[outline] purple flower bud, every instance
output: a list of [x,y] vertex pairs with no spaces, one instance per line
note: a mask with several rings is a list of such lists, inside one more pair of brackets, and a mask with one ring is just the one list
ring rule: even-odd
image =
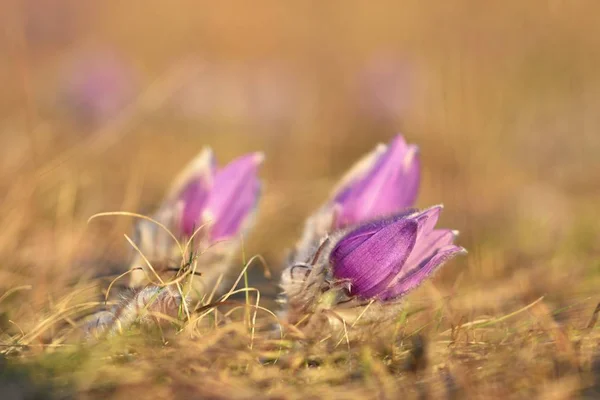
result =
[[420,180],[420,164],[417,145],[407,145],[403,137],[399,134],[387,148],[378,148],[358,163],[343,180],[343,184],[335,193],[332,203],[336,212],[334,224],[334,228],[341,228],[394,213],[412,206],[417,197]]
[[169,207],[181,206],[179,225],[180,234],[185,237],[189,237],[201,226],[206,225],[205,230],[210,243],[236,235],[255,207],[258,200],[260,184],[257,173],[264,156],[260,153],[254,153],[243,156],[233,161],[221,169],[217,168],[211,149],[205,149],[182,173],[177,180],[165,204]]
[[257,176],[258,168],[264,159],[263,153],[253,153],[234,160],[215,175],[214,185],[208,198],[203,216],[203,220],[211,222],[210,235],[212,241],[228,238],[237,234],[246,218],[255,207],[260,193],[260,183]]
[[125,62],[111,52],[96,52],[82,57],[75,62],[70,69],[64,83],[63,94],[67,105],[78,123],[94,126],[101,125],[119,114],[124,107],[133,99],[135,92],[134,76],[133,72]]
[[332,250],[329,259],[335,279],[350,281],[351,294],[363,298],[377,298],[381,300],[396,300],[415,288],[446,261],[457,254],[467,252],[461,247],[453,245],[457,231],[434,229],[443,206],[436,206],[422,212],[398,214],[388,218],[373,221],[359,226],[342,237]]

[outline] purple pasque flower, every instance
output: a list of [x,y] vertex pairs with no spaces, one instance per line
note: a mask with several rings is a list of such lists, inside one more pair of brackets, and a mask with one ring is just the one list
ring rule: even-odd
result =
[[178,232],[181,236],[189,238],[201,226],[206,225],[207,238],[210,243],[230,238],[239,233],[242,227],[256,206],[260,192],[260,184],[257,174],[264,157],[261,153],[252,153],[239,157],[222,168],[218,168],[211,150],[206,148],[188,167],[179,177],[169,197],[169,207],[176,206],[181,207],[178,228]]
[[[211,149],[206,147],[188,165],[176,179],[160,208],[152,215],[153,219],[169,229],[181,243],[194,236],[194,248],[189,250],[194,254],[199,248],[203,253],[199,266],[202,276],[197,282],[201,291],[210,290],[233,264],[232,260],[240,243],[240,240],[231,240],[249,227],[259,197],[260,183],[257,174],[263,159],[262,153],[251,153],[238,158],[221,168],[218,167]],[[158,272],[173,271],[172,267],[182,261],[181,249],[176,246],[171,236],[161,226],[146,220],[140,220],[136,226],[136,242],[147,260],[151,261]],[[150,274],[143,258],[136,254],[132,264],[133,271],[130,275],[130,287],[138,287],[146,283]],[[221,245],[212,248],[210,252],[203,251],[220,241],[227,241]],[[183,260],[187,262],[189,255],[185,255]]]
[[362,160],[343,178],[340,186],[334,193],[331,203],[334,214],[333,219],[333,228],[338,229],[401,211],[414,205],[418,192],[420,181],[420,162],[418,149],[417,145],[408,145],[401,135],[397,135],[388,146],[379,146]]
[[454,256],[466,252],[464,248],[452,244],[458,232],[444,229],[434,229],[443,206],[436,206],[421,212],[406,212],[366,223],[352,229],[339,240],[330,253],[329,260],[334,278],[341,281],[348,281],[350,285],[350,294],[364,299],[375,298],[385,301],[396,300],[415,288],[448,260]]
[[132,101],[135,96],[136,89],[134,73],[129,65],[115,53],[108,51],[96,51],[80,56],[71,66],[64,80],[62,94],[65,102],[76,121],[82,125],[97,126],[102,125],[112,118],[116,118],[128,104]]

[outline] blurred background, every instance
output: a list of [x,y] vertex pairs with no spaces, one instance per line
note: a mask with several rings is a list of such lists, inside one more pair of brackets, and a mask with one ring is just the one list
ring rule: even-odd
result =
[[299,236],[303,219],[325,200],[332,185],[358,157],[399,132],[421,148],[424,171],[419,207],[445,203],[442,225],[462,231],[459,241],[471,253],[451,263],[435,281],[440,288],[459,289],[458,303],[493,309],[510,305],[512,299],[528,300],[545,293],[556,301],[593,290],[600,252],[598,209],[600,197],[600,31],[598,2],[549,0],[486,2],[459,0],[451,2],[395,1],[329,1],[201,2],[197,1],[87,2],[72,0],[14,0],[2,3],[0,45],[0,289],[26,284],[34,286],[21,313],[33,313],[83,279],[126,270],[132,251],[122,235],[132,231],[132,220],[121,216],[86,222],[94,213],[119,210],[152,213],[178,171],[206,145],[213,147],[221,164],[249,151],[263,150],[267,158],[261,173],[265,184],[257,226],[246,244],[246,254],[263,254],[276,272],[287,249]]

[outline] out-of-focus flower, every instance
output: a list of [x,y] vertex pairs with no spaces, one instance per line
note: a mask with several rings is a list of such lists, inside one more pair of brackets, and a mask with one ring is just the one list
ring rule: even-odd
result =
[[388,146],[381,144],[356,163],[340,181],[337,187],[333,191],[331,198],[307,220],[302,237],[297,246],[295,260],[306,258],[316,245],[324,236],[333,231],[398,212],[413,206],[417,197],[420,183],[420,165],[419,152],[416,145],[408,145],[401,135],[397,135]]
[[[200,272],[205,283],[209,284],[225,271],[239,244],[239,237],[250,225],[260,194],[260,182],[258,178],[258,170],[264,158],[263,153],[251,153],[238,158],[222,168],[218,168],[211,149],[205,148],[184,170],[176,180],[163,203],[153,218],[165,226],[183,243],[193,236],[194,244],[193,252],[202,252],[210,248],[202,257]],[[177,259],[182,259],[178,248],[166,231],[156,224],[143,219],[137,226],[137,236],[136,241],[142,252],[150,261],[175,264]],[[138,286],[145,278],[144,274],[132,273],[131,286]],[[133,267],[143,267],[143,261],[136,257]]]
[[303,85],[300,81],[301,77],[284,64],[276,61],[267,60],[256,64],[237,64],[202,61],[188,61],[185,67],[189,70],[185,84],[172,99],[173,110],[188,118],[214,119],[255,124],[262,127],[261,132],[268,132],[274,123],[276,127],[274,131],[281,132],[281,124],[288,124],[293,121],[302,107],[303,99],[300,89]]
[[179,181],[179,185],[174,191],[175,195],[166,203],[167,207],[181,207],[181,215],[177,232],[179,236],[189,238],[196,230],[205,224],[209,243],[230,238],[238,234],[244,223],[256,206],[260,191],[260,184],[257,174],[264,157],[261,153],[248,154],[233,161],[221,169],[217,168],[211,149],[205,149],[196,160],[192,162],[192,168],[186,171]]
[[377,298],[381,300],[392,300],[397,299],[416,287],[450,258],[466,251],[461,247],[453,244],[457,231],[434,228],[443,207],[437,206],[419,213],[403,214],[370,222],[350,231],[337,242],[330,255],[330,262],[334,279],[347,280],[350,285],[350,294],[363,298]]
[[413,206],[417,197],[420,180],[420,163],[417,145],[407,145],[403,137],[399,134],[384,151],[379,147],[365,160],[347,176],[346,181],[334,194],[333,205],[337,209],[334,222],[334,228],[340,228],[385,215]]
[[297,118],[302,105],[302,96],[300,92],[300,87],[306,87],[303,77],[299,76],[281,63],[271,61],[256,65],[251,71],[248,87],[249,115],[250,119],[265,127],[275,124],[277,132],[281,130],[280,123],[288,123]]
[[133,98],[135,90],[133,73],[125,63],[113,53],[107,52],[98,52],[78,59],[69,69],[66,76],[62,93],[66,103],[77,122],[83,125],[99,125],[116,116]]
[[375,119],[395,119],[404,115],[410,105],[412,92],[411,82],[413,78],[413,72],[410,65],[405,61],[396,57],[387,55],[378,55],[367,63],[359,74],[359,94],[357,97],[361,102],[359,105],[362,112],[368,116]]

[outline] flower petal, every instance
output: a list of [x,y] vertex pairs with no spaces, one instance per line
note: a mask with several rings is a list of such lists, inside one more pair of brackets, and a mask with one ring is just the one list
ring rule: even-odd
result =
[[403,178],[401,196],[399,196],[398,203],[403,204],[407,207],[413,205],[416,201],[420,185],[421,169],[419,151],[418,147],[414,145],[409,145],[403,160],[404,165],[403,170],[404,174]]
[[182,232],[186,237],[190,237],[198,227],[202,225],[201,220],[204,208],[209,195],[209,189],[206,185],[206,183],[200,180],[196,180],[189,183],[184,189],[180,196],[183,206],[181,217],[180,226]]
[[351,168],[340,180],[336,188],[334,188],[332,198],[332,203],[342,203],[352,190],[352,187],[366,175],[370,170],[382,154],[386,152],[388,146],[380,143],[375,148],[375,149],[368,153],[355,163]]
[[440,249],[447,246],[452,245],[457,234],[457,231],[447,230],[435,230],[424,237],[418,237],[415,246],[408,259],[405,266],[397,278],[400,279],[406,274],[410,273],[410,272],[432,256]]
[[407,293],[416,288],[428,277],[447,261],[457,255],[466,253],[465,249],[461,247],[453,245],[449,245],[439,249],[432,257],[422,263],[400,279],[394,282],[389,288],[379,295],[380,300],[386,301],[400,298]]
[[337,204],[342,204],[343,208],[337,222],[337,228],[386,215],[410,206],[414,203],[418,192],[420,173],[420,167],[417,146],[408,146],[401,135],[398,135],[387,148],[385,152],[379,156],[365,176],[352,184],[338,194],[334,200]]
[[200,152],[192,161],[187,164],[183,171],[180,172],[175,179],[167,195],[166,200],[168,202],[176,202],[179,196],[184,190],[189,183],[195,180],[200,180],[206,182],[206,186],[210,188],[212,184],[216,170],[216,161],[212,149],[208,147],[204,147]]
[[433,206],[416,214],[412,217],[419,223],[419,231],[420,235],[426,235],[433,231],[434,228],[444,207],[441,203],[440,205]]
[[410,219],[403,218],[399,219],[390,219],[369,224],[349,233],[339,241],[332,251],[330,258],[334,276],[339,279],[350,279],[353,293],[361,297],[367,298],[375,296],[380,291],[388,286],[390,282],[400,271],[413,248],[416,240],[418,225],[416,221]]
[[204,148],[185,168],[177,177],[169,192],[162,208],[168,208],[173,209],[179,206],[181,207],[180,219],[178,223],[181,235],[188,237],[192,235],[195,229],[201,225],[201,217],[213,183],[213,177],[215,170],[215,161],[211,148]]
[[263,153],[253,153],[239,158],[231,162],[216,174],[212,191],[207,201],[203,217],[205,221],[211,221],[210,236],[212,241],[229,238],[236,235],[249,214],[255,207],[260,193],[260,183],[257,176],[258,168],[264,159]]

